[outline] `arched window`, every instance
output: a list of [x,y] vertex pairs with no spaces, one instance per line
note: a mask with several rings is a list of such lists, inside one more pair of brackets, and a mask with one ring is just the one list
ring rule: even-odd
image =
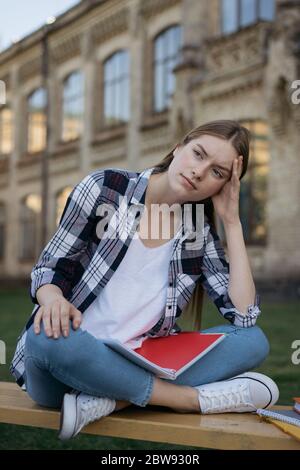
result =
[[12,111],[10,108],[5,106],[0,109],[0,154],[10,154],[13,149],[13,132]]
[[25,197],[21,202],[20,213],[20,245],[19,254],[21,259],[31,259],[35,258],[37,249],[38,241],[39,218],[41,213],[41,197],[36,194],[30,194]]
[[67,186],[58,193],[56,197],[56,228],[59,224],[59,222],[63,212],[67,199],[73,188],[71,186]]
[[243,177],[241,186],[240,209],[241,222],[245,230],[245,241],[249,244],[262,244],[266,242],[267,236],[267,221],[266,214],[269,166],[270,155],[269,144],[269,132],[267,123],[258,119],[257,121],[244,122],[240,123],[250,130],[252,136],[251,140],[249,164],[246,175]]
[[275,0],[221,0],[221,14],[222,32],[225,34],[229,34],[249,25],[255,23],[260,20],[273,21],[275,16]]
[[172,95],[175,89],[175,76],[173,72],[173,69],[179,61],[180,55],[180,50],[182,43],[182,29],[180,25],[176,25],[168,28],[157,36],[154,42],[154,110],[158,112],[163,110],[169,107]]
[[5,211],[5,207],[4,203],[0,203],[0,260],[2,260],[4,259],[5,249],[5,245],[6,243],[5,234],[6,220],[5,215],[6,217]]
[[38,152],[44,149],[46,144],[46,115],[45,111],[46,103],[46,91],[42,88],[38,88],[29,96],[27,100],[28,122],[28,139],[27,148],[29,153]]
[[75,71],[66,78],[63,83],[63,111],[62,134],[62,140],[69,141],[77,138],[81,135],[84,103],[83,90],[83,77],[81,71]]
[[108,58],[104,63],[104,88],[103,92],[104,100],[104,123],[108,125],[120,122],[127,122],[129,119],[130,108],[129,103],[129,57],[127,51],[118,51]]

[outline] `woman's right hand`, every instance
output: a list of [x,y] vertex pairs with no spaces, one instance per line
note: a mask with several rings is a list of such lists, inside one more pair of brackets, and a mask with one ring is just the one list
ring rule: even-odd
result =
[[82,318],[81,312],[63,297],[59,295],[55,298],[50,300],[48,303],[41,305],[34,318],[34,332],[39,335],[40,331],[40,324],[42,319],[45,332],[48,337],[54,337],[55,339],[59,338],[62,333],[66,338],[69,333],[69,323],[72,319],[72,325],[75,330],[80,326]]

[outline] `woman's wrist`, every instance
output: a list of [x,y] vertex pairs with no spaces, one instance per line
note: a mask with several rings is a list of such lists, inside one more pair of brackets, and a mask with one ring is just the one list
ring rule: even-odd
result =
[[240,218],[236,218],[238,219],[230,220],[232,221],[222,219],[222,221],[224,228],[225,231],[236,227],[240,228],[242,227],[241,223]]
[[36,293],[36,297],[38,301],[41,306],[46,306],[50,304],[54,301],[58,299],[64,298],[62,290],[57,286],[53,284],[45,284],[39,288]]

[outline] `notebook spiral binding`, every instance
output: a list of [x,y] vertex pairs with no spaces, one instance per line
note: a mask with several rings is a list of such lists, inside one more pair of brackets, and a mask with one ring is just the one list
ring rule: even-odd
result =
[[256,413],[262,416],[264,416],[284,422],[288,424],[291,424],[299,427],[300,425],[300,420],[292,417],[291,416],[287,416],[280,413],[275,412],[266,410],[264,409],[257,409]]

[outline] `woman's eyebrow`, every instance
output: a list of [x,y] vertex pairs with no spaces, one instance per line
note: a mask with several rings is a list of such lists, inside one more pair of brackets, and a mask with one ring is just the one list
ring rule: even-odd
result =
[[[207,153],[205,149],[201,144],[197,143],[196,145],[200,148],[205,155],[210,158],[210,157]],[[220,168],[221,168],[225,171],[229,173],[231,173],[231,169],[230,169],[219,164],[215,164]]]

